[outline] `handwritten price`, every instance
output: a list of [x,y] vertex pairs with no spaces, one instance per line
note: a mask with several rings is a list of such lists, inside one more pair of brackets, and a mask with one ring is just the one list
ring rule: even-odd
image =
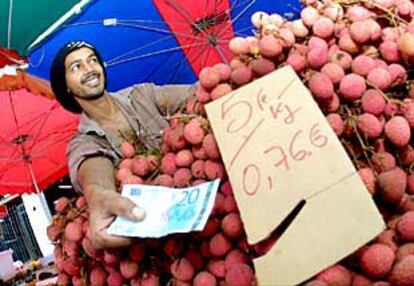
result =
[[[292,162],[299,162],[304,160],[312,155],[312,151],[305,148],[297,147],[301,143],[304,145],[310,145],[317,148],[323,148],[328,142],[328,138],[320,133],[319,125],[318,123],[313,125],[307,135],[303,130],[295,132],[288,144],[287,148],[281,145],[273,145],[263,151],[265,155],[270,155],[274,163],[272,164],[277,168],[282,167],[286,170],[290,170]],[[246,194],[252,196],[266,183],[262,182],[263,178],[261,168],[259,168],[258,164],[250,163],[244,166],[242,178],[243,189]],[[267,170],[271,173],[264,176],[266,182],[267,180],[269,190],[274,190],[274,185],[272,177],[274,170]]]
[[275,145],[268,148],[262,153],[267,154],[271,153],[276,155],[275,157],[279,159],[274,165],[276,167],[283,165],[287,171],[290,169],[290,160],[301,161],[308,157],[312,156],[312,152],[309,150],[297,148],[297,146],[301,141],[305,146],[310,144],[315,147],[320,148],[325,147],[328,141],[328,138],[320,133],[319,123],[315,123],[311,128],[306,139],[306,135],[303,130],[299,130],[295,132],[291,139],[287,149],[279,145]]
[[[231,136],[250,129],[245,136],[241,136],[242,140],[230,161],[229,168],[230,170],[241,154],[243,150],[252,139],[256,133],[266,120],[273,120],[278,122],[282,125],[286,125],[294,127],[297,118],[300,114],[302,107],[293,108],[282,99],[295,80],[293,78],[279,94],[270,94],[265,93],[264,89],[260,88],[255,96],[255,101],[241,100],[237,98],[237,93],[235,93],[226,100],[222,102],[220,115],[225,125],[225,131]],[[322,148],[328,144],[328,137],[323,135],[319,123],[314,123],[308,128],[299,127],[292,137],[284,140],[285,144],[275,144],[266,147],[261,151],[266,155],[267,160],[271,160],[274,167],[283,169],[289,171],[294,162],[300,162],[312,156],[315,148],[318,149]],[[251,162],[242,167],[242,179],[243,189],[246,194],[252,196],[267,183],[269,190],[274,190],[273,176],[275,170],[266,170],[263,172],[260,163]],[[258,121],[254,118],[258,118],[254,110],[258,110],[262,116]]]

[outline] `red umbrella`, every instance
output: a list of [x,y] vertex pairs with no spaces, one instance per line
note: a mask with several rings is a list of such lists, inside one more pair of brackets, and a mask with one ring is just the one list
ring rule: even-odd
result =
[[[0,79],[0,188],[0,195],[38,192],[59,180],[68,173],[65,153],[67,144],[76,131],[79,117],[64,110],[57,101],[46,97],[52,97],[53,95],[47,82],[29,75],[19,68],[23,64],[20,59],[12,57],[13,66],[8,63],[0,71],[3,71],[3,75]],[[0,56],[10,60],[10,54],[5,53],[0,50]]]

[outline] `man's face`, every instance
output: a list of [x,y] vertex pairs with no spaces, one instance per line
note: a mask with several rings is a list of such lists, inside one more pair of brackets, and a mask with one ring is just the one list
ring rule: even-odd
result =
[[74,51],[67,55],[65,62],[65,76],[67,87],[74,96],[80,99],[92,100],[100,97],[104,94],[105,81],[103,69],[92,49],[85,47]]

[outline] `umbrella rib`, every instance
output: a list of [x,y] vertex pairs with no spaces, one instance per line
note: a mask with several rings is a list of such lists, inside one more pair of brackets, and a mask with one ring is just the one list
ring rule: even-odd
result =
[[[218,37],[220,37],[224,31],[225,31],[231,27],[233,23],[237,21],[253,4],[257,1],[255,0],[251,0],[249,4],[247,4],[247,6],[240,11],[240,13],[236,15],[233,19],[231,19],[227,25],[218,35]],[[230,9],[234,9],[236,6],[237,5],[232,5],[234,6]],[[242,4],[249,2],[247,1]],[[238,1],[234,2],[237,3],[237,2]]]
[[[229,45],[224,45],[219,47],[222,49],[219,49],[223,52],[227,52],[227,53],[230,57],[234,57],[234,55],[230,50],[228,46]],[[229,41],[228,39],[227,42]]]
[[172,83],[176,82],[177,78],[179,73],[183,67],[183,65],[185,61],[185,59],[183,59],[175,66],[177,67],[176,70],[175,74],[172,79],[171,81]]
[[[113,18],[104,18],[106,19],[102,19],[93,21],[88,21],[80,22],[69,24],[62,25],[62,28],[70,28],[79,26],[94,25],[99,25],[103,24],[106,20],[111,19]],[[165,21],[143,20],[145,19],[121,19],[115,18],[117,22],[117,23],[130,22],[148,23],[151,24],[165,24]],[[180,21],[175,21],[172,23],[181,23],[183,24],[188,22]]]
[[44,127],[48,118],[50,117],[52,111],[57,104],[56,102],[55,104],[51,105],[47,112],[46,113],[42,122],[39,128],[37,133],[34,137],[32,141],[32,145],[29,148],[29,153],[30,153],[34,146],[36,142],[36,141],[40,135],[40,134]]
[[[209,0],[205,0],[205,6],[204,11],[208,11],[208,8]],[[215,1],[217,0],[213,0]]]
[[45,159],[50,161],[57,166],[61,165],[65,165],[63,164],[62,163],[62,162],[57,161],[52,158],[53,157],[48,156],[46,157],[45,158]]
[[104,20],[95,20],[93,21],[87,21],[74,23],[70,24],[66,24],[61,26],[63,28],[68,28],[80,26],[85,26],[89,25],[102,24]]
[[180,32],[173,32],[169,30],[162,29],[139,25],[126,23],[118,23],[119,26],[123,26],[136,28],[151,31],[158,32],[166,34],[171,34],[186,37],[188,38],[203,39],[202,37],[199,37]]
[[[212,50],[213,49],[208,49],[207,52],[206,56],[202,58],[201,63],[201,68],[205,67],[207,65],[208,59]],[[204,60],[204,64],[203,62]]]
[[16,146],[13,145],[13,144],[2,137],[0,137],[0,142],[4,142],[5,144],[10,146],[11,147],[15,148]]
[[188,58],[188,62],[191,64],[196,60],[204,53],[206,49],[210,47],[209,45],[206,45],[194,55],[193,59],[190,59],[190,55]]
[[43,158],[48,159],[54,163],[56,165],[62,164],[57,161],[56,161],[51,158],[48,158],[51,156],[47,156],[46,157],[45,152],[35,152],[31,158],[33,159],[38,158]]
[[[214,36],[216,31],[217,17],[217,13],[218,15],[217,8],[217,0],[214,0],[214,17],[213,32]],[[206,5],[207,7],[208,0],[206,0]],[[207,11],[207,8],[206,9]]]
[[223,51],[222,51],[220,46],[218,45],[214,45],[215,50],[216,50],[220,57],[223,62],[223,63],[228,64],[229,64],[228,60],[227,59],[224,55]]
[[[190,59],[190,56],[192,57],[193,55],[189,55],[191,54],[189,53],[193,51],[191,49],[189,52],[188,57],[184,57],[180,62],[179,64],[179,68],[182,68],[184,62],[185,62],[187,59],[190,64],[191,65],[195,59],[200,58],[198,57],[202,55],[207,48],[209,48],[208,41],[204,44],[207,44],[201,49],[196,51],[199,51],[194,56],[194,60]],[[177,72],[173,79],[173,83],[176,79],[178,74],[178,70]]]
[[[67,141],[67,139],[71,138],[73,135],[72,131],[75,129],[70,129],[66,131],[58,131],[49,133],[44,135],[44,137],[39,137],[37,141],[37,142],[50,142],[52,145],[56,143],[63,142]],[[50,140],[50,136],[51,137],[54,136],[52,140]],[[47,147],[50,145],[47,145],[43,147]],[[58,137],[56,136],[61,135]]]
[[[225,57],[224,52],[226,52],[229,56],[229,57],[233,58],[234,56],[234,54],[229,50],[228,45],[222,45],[224,46],[219,46],[220,50],[220,52],[218,50],[219,54],[221,52],[222,53],[224,54],[221,56]],[[228,40],[224,40],[220,41],[220,43],[224,43],[230,41]],[[226,59],[227,61],[227,58]]]
[[[191,16],[186,9],[185,9],[179,4],[174,0],[165,0],[165,2],[183,17],[186,21],[187,19],[186,23],[191,24],[195,23]],[[202,32],[201,30],[198,31]]]
[[[8,161],[7,166],[5,166],[4,171],[5,173],[8,169],[8,167],[12,165],[12,161],[13,162],[21,161],[21,158],[12,159],[14,155],[18,152],[17,147],[17,145],[14,149],[13,147],[13,152],[11,153],[9,157],[7,157],[1,158],[1,161]],[[0,175],[0,179],[2,176],[4,175]]]
[[[48,136],[46,136],[38,140],[39,144],[40,142],[44,145],[42,145],[42,150],[47,150],[51,147],[52,147],[57,144],[55,143],[59,143],[63,142],[64,143],[68,141],[72,138],[73,134],[72,133],[68,134],[64,134],[56,133],[55,134],[51,134]],[[36,148],[37,151],[40,148]],[[52,139],[48,138],[51,137]]]
[[[22,135],[20,131],[20,128],[17,119],[16,111],[14,107],[12,96],[12,92],[10,90],[9,93],[9,98],[13,115],[13,119],[16,125],[17,132],[18,134],[19,139]],[[22,154],[23,156],[26,155],[26,151],[22,143],[20,146],[22,150]]]
[[213,0],[215,1],[214,4],[214,18],[213,33],[215,36],[216,32],[216,28],[218,27],[216,27],[218,15],[217,6],[217,1],[219,0]]
[[[223,62],[228,63],[227,59],[226,59],[221,51],[217,45],[211,45],[208,40],[205,48],[199,55],[204,52],[205,49],[209,47],[213,47],[216,50],[220,57]],[[207,52],[206,57],[203,58],[201,62],[201,68],[205,67],[208,61],[209,56],[211,52],[211,50],[210,48]],[[215,17],[217,14],[217,0],[215,0]],[[216,24],[216,16],[214,20]],[[214,26],[215,28],[215,23]],[[204,64],[203,62],[204,59]],[[191,61],[190,62],[191,64]]]
[[[182,67],[182,63],[186,60],[186,57],[183,57],[183,58],[178,65],[173,65],[173,67],[179,66],[180,68]],[[163,65],[158,65],[158,67],[154,70],[153,70],[152,74],[156,73]],[[191,43],[190,41],[190,44],[194,44],[195,40],[196,39],[190,39]],[[178,72],[174,67],[174,69],[176,72],[177,75],[178,73]],[[169,62],[167,61],[168,62],[164,64],[166,64]],[[191,49],[190,47],[189,49]]]
[[12,160],[14,161],[10,161],[5,164],[4,168],[0,174],[0,181],[13,164],[15,161],[19,161],[21,160]]
[[[139,22],[146,23],[157,24],[161,24],[165,25],[167,23],[164,21],[156,21],[150,20],[132,19],[121,19],[117,21],[120,22]],[[187,24],[187,21],[172,21],[174,22],[169,21],[169,23],[180,24]]]
[[0,162],[16,162],[21,160],[22,159],[14,158],[16,159],[12,159],[8,157],[0,157]]
[[[43,116],[46,116],[44,115],[48,112],[46,112],[38,114],[36,117],[31,118],[31,120],[26,122],[26,123],[21,124],[20,126],[21,128],[25,127],[29,125],[33,125],[33,126],[37,124],[36,121],[41,120],[42,120]],[[3,140],[6,142],[10,144],[12,143],[7,142],[4,138]],[[31,114],[26,114],[29,115]],[[1,140],[1,136],[0,138]]]
[[44,61],[45,55],[45,51],[44,47],[42,47],[41,52],[40,58],[38,59],[36,63],[34,63],[34,62],[30,57],[29,55],[27,58],[29,66],[33,68],[37,68],[41,66],[43,61]]
[[147,44],[131,50],[125,53],[118,56],[107,61],[105,62],[108,64],[109,64],[130,54],[138,51],[152,46],[159,43],[164,41],[168,39],[170,39],[174,37],[173,35],[170,35]]
[[[172,67],[170,68],[176,70],[176,67],[179,66],[182,68],[182,64],[186,61],[188,61],[190,64],[202,54],[208,46],[209,45],[205,45],[207,43],[204,43],[204,46],[202,49],[196,51],[199,53],[195,54],[194,60],[189,58],[193,56],[192,55],[188,55],[188,56],[183,58],[178,64],[170,66]],[[177,72],[173,80],[175,80],[175,79],[178,74],[178,72]],[[155,69],[158,70],[159,68]],[[190,53],[192,51],[191,49]]]
[[187,19],[188,23],[192,25],[194,27],[201,33],[208,37],[209,39],[211,36],[211,34],[205,31],[196,25],[195,24],[194,26],[195,22],[191,17],[191,13],[190,15],[186,9],[185,9],[174,0],[166,0],[167,4],[171,6],[173,8],[182,16],[186,19]]
[[[13,157],[14,154],[11,154],[10,157],[0,157],[0,161],[4,161],[17,162],[22,161],[24,160],[20,157],[14,158]],[[40,157],[42,153],[40,152],[34,152],[32,158]]]
[[223,53],[224,52],[228,52],[227,53],[230,57],[234,57],[234,55],[229,49],[226,45],[223,50],[222,48]]
[[[237,34],[243,36],[247,36],[247,34],[245,34],[241,33],[252,29],[253,29],[253,25],[250,26],[242,29],[240,29],[236,31],[234,31],[234,34]],[[229,41],[228,39],[227,41]]]
[[[200,56],[208,47],[206,46],[201,49],[200,50],[196,55],[193,60],[188,60],[188,61],[190,64],[194,62],[194,60],[198,58],[198,56]],[[181,60],[179,64],[179,68],[182,68],[184,63],[187,59],[182,59],[184,60]],[[178,72],[177,72],[173,79],[173,83],[177,78],[178,74]]]
[[[15,154],[17,152],[18,154],[18,147],[13,145],[11,145],[13,151],[9,157],[4,157],[4,161],[5,160],[12,158]],[[17,160],[18,159],[14,160],[17,161]]]
[[[57,133],[57,135],[63,135],[59,137],[54,136],[53,140],[48,141],[46,135],[45,137],[38,140],[38,142],[45,142],[50,144],[46,144],[43,146],[45,150],[46,149],[50,146],[52,146],[56,144],[57,143],[68,141],[66,140],[71,137],[64,135],[66,134],[61,134]],[[55,134],[50,134],[48,137],[49,137]]]
[[[230,12],[232,8],[230,7],[229,10],[226,10],[221,11],[223,12],[218,12],[217,9],[218,4],[217,3],[218,0],[215,0],[215,4],[214,21],[213,30],[213,34],[217,36],[217,18],[218,18],[225,14],[229,13],[229,11],[230,9]],[[221,3],[223,2],[220,0],[220,4]],[[236,1],[237,3],[237,0]],[[224,24],[224,21],[223,22]]]
[[204,43],[198,43],[200,44],[195,44],[182,46],[165,49],[157,51],[152,53],[148,53],[143,55],[129,58],[122,60],[117,61],[110,64],[108,64],[108,67],[127,62],[136,60],[150,57],[162,54],[178,51],[184,48],[199,46],[206,44]]

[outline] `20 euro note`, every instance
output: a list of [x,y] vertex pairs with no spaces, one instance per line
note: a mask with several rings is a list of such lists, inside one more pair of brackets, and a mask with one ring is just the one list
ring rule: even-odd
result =
[[194,187],[184,188],[178,189],[158,186],[138,185],[124,185],[122,191],[122,196],[129,198],[146,212],[146,216],[144,220],[140,222],[135,222],[119,216],[115,220],[108,229],[108,234],[114,235],[145,238],[146,237],[158,238],[173,233],[185,233],[193,231],[202,231],[205,225],[214,205],[215,199],[219,184],[219,179],[213,181],[204,183]]

